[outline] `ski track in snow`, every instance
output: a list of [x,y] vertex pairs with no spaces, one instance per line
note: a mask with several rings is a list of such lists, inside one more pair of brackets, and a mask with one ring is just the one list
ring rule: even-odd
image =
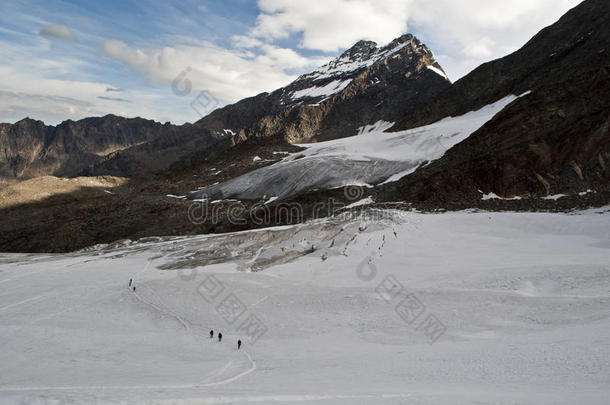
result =
[[[164,386],[139,386],[123,387],[126,388],[152,388],[156,387],[163,388],[199,388],[217,386],[231,383],[256,370],[256,363],[252,358],[245,348],[243,351],[248,359],[251,365],[249,368],[233,376],[217,382],[191,384]],[[137,293],[138,289],[136,287],[136,291],[133,293],[139,301],[151,307],[163,315],[171,317],[175,319],[183,326],[185,330],[191,332],[200,338],[203,335],[198,335],[193,332],[188,322],[175,313],[167,309],[164,309],[157,305],[142,298],[142,296]],[[150,287],[145,288],[161,301],[160,296]],[[233,362],[231,359],[224,367],[228,369]],[[222,375],[222,370],[217,373]]]
[[[190,330],[190,328],[186,321],[184,321],[181,317],[170,311],[162,308],[158,306],[153,303],[143,299],[141,295],[137,293],[137,287],[135,292],[132,291],[135,297],[142,303],[151,307],[157,311],[162,315],[167,316],[176,320],[180,323],[185,330]],[[155,296],[154,290],[148,287],[147,286],[147,290],[151,292]]]
[[29,298],[19,302],[15,303],[2,307],[0,307],[0,312],[16,307],[18,307],[28,303],[33,303],[33,302],[41,300],[45,298],[45,296],[41,295]]
[[228,370],[233,363],[233,359],[227,362],[223,369],[220,370],[208,377],[202,382],[190,384],[180,384],[164,385],[160,384],[148,385],[91,385],[69,386],[32,386],[10,387],[0,387],[0,392],[39,391],[71,391],[76,390],[80,391],[95,390],[119,390],[142,389],[190,389],[212,387],[229,384],[255,371],[257,367],[256,363],[245,349],[243,351],[250,363],[249,368],[233,376],[214,382],[205,382],[217,375],[221,375],[223,371]]

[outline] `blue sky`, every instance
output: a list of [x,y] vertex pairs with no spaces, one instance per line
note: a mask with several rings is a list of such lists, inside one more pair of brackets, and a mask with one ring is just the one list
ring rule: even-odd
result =
[[[514,0],[509,3],[497,0],[328,0],[263,0],[97,1],[51,1],[13,0],[0,3],[0,56],[4,62],[0,68],[0,122],[14,122],[27,116],[53,124],[61,121],[111,113],[179,123],[196,121],[210,109],[286,85],[297,77],[336,56],[360,39],[374,40],[381,45],[406,32],[414,33],[429,46],[453,81],[483,62],[502,56],[518,48],[540,29],[553,22],[580,1],[576,0]],[[192,91],[183,91],[186,81],[180,80],[177,88],[171,87],[176,78],[187,79]]]

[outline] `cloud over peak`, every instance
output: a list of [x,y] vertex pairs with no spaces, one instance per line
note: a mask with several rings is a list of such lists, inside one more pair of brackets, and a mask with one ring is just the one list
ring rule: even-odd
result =
[[301,47],[306,49],[333,52],[349,46],[361,39],[369,39],[381,44],[387,43],[402,33],[407,32],[407,21],[412,0],[386,0],[382,2],[366,0],[328,0],[317,2],[307,2],[287,0],[259,0],[260,13],[255,26],[251,31],[252,36],[266,41],[287,38],[293,34],[302,34]]

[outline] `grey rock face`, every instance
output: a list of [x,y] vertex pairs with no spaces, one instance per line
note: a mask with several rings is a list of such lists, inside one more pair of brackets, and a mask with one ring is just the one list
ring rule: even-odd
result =
[[6,178],[26,179],[43,175],[74,176],[87,167],[103,160],[105,156],[148,141],[175,130],[175,126],[138,118],[128,119],[111,115],[97,118],[88,118],[77,121],[68,120],[56,126],[46,126],[43,122],[26,118],[14,124],[0,124],[0,176]]

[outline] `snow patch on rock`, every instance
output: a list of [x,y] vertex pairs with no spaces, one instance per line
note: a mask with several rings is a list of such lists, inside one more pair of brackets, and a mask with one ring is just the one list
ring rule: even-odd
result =
[[322,86],[316,86],[300,90],[293,92],[291,99],[296,100],[306,97],[314,98],[317,97],[326,97],[332,95],[341,91],[347,87],[351,83],[352,79],[342,81],[338,80],[334,80],[327,84]]

